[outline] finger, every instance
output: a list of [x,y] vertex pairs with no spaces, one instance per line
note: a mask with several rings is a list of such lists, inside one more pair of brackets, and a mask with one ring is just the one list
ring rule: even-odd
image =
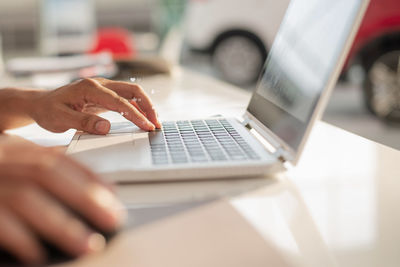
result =
[[86,88],[83,92],[85,98],[87,102],[91,102],[100,105],[109,110],[115,111],[119,113],[129,120],[136,124],[139,127],[144,130],[150,131],[155,129],[154,124],[148,120],[145,116],[132,105],[130,104],[128,100],[118,95],[113,91],[101,85],[101,84],[94,80],[88,79],[90,80],[85,80],[86,84]]
[[17,200],[10,204],[13,209],[20,218],[44,239],[55,245],[64,251],[71,255],[76,256],[103,249],[105,243],[104,239],[98,234],[93,233],[80,221],[69,212],[66,211],[63,207],[50,197],[43,191],[33,186],[28,186],[23,190]]
[[136,101],[140,108],[144,111],[146,115],[149,119],[152,122],[158,127],[156,128],[161,128],[161,124],[158,119],[157,113],[154,107],[152,102],[149,97],[142,88],[138,85],[134,84],[129,84],[129,83],[125,85],[132,90],[132,89],[137,88],[134,92],[135,98],[137,99]]
[[65,164],[66,164],[70,165],[69,169],[75,169],[80,172],[81,172],[84,177],[89,180],[102,185],[108,189],[112,192],[115,192],[115,189],[113,185],[109,183],[102,179],[92,171],[88,168],[78,162],[70,157],[65,155],[63,152],[65,151],[65,150],[64,146],[60,151],[61,147],[52,147],[50,148],[45,148],[48,150],[52,153],[51,156],[54,157],[62,157]]
[[16,257],[22,262],[26,264],[39,264],[44,262],[46,257],[45,252],[32,233],[13,213],[8,210],[4,208],[0,208],[0,227],[1,231],[0,240],[0,247],[1,247]]
[[130,99],[130,103],[135,106],[135,108],[139,111],[145,116],[147,115],[140,109],[140,108],[136,102],[137,101],[131,100]]
[[64,154],[66,148],[56,147],[46,148],[31,144],[26,145],[18,147],[18,145],[14,144],[14,149],[20,149],[21,153],[10,153],[7,157],[1,158],[0,164],[0,195],[4,186],[1,185],[2,181],[6,185],[15,182],[28,182],[32,179],[32,175],[44,169],[52,168],[57,161],[61,161],[68,166],[71,170],[75,169],[85,179],[102,184],[107,187],[111,186],[94,173],[88,168],[69,157]]
[[110,122],[96,115],[82,112],[73,110],[66,106],[63,109],[64,112],[63,117],[63,124],[68,127],[87,132],[91,134],[95,134],[104,135],[108,133],[111,127]]
[[132,104],[136,107],[138,107],[147,118],[159,129],[161,128],[161,124],[158,118],[158,117],[157,113],[155,109],[152,105],[151,102],[146,101],[146,98],[142,96],[138,96],[140,97],[135,97],[129,102]]
[[134,99],[137,104],[140,108],[145,114],[145,115],[157,128],[161,128],[161,123],[159,122],[157,114],[150,98],[145,92],[142,87],[137,84],[126,82],[120,82],[112,81],[105,79],[98,79],[99,83],[106,87],[111,89],[119,95],[127,99]]
[[105,231],[112,231],[118,228],[123,222],[125,215],[122,205],[110,190],[98,182],[94,181],[88,177],[87,173],[76,167],[70,162],[65,160],[65,157],[52,158],[52,160],[48,159],[46,161],[49,166],[47,170],[37,170],[35,178],[40,185],[53,194],[58,199],[87,219],[92,224]]
[[106,112],[107,110],[100,106],[98,106],[94,104],[87,104],[82,108],[84,109],[80,110],[75,109],[75,110],[80,111],[85,113],[98,114]]

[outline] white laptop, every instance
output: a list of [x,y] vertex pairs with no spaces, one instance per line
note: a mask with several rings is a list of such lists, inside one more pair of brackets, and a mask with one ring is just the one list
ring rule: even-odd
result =
[[286,164],[296,164],[314,122],[321,114],[340,73],[369,1],[365,0],[292,0],[289,6],[266,62],[264,69],[252,98],[242,119],[226,118],[214,118],[163,122],[163,129],[148,133],[133,127],[126,134],[111,134],[116,130],[127,125],[114,124],[110,134],[106,136],[96,136],[83,133],[76,134],[68,149],[68,153],[100,174],[109,181],[123,182],[181,180],[232,177],[247,177],[279,172],[285,169]]

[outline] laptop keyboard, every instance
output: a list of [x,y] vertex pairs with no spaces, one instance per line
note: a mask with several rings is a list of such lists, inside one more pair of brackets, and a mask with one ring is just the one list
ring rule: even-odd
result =
[[226,119],[210,119],[208,120],[192,120],[164,122],[161,129],[149,133],[149,138],[153,164],[159,165],[168,164],[175,164],[196,163],[247,160],[251,160],[260,159],[257,154],[231,125]]

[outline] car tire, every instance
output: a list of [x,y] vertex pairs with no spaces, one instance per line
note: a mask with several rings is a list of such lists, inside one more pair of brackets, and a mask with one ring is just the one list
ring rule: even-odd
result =
[[400,122],[400,50],[393,50],[391,51],[386,51],[376,58],[370,65],[366,71],[366,76],[364,82],[364,89],[367,107],[373,114],[390,122]]
[[259,39],[252,35],[238,34],[221,37],[214,46],[212,57],[213,64],[216,70],[223,79],[233,84],[242,86],[252,84],[257,80],[262,69],[267,55],[266,48]]

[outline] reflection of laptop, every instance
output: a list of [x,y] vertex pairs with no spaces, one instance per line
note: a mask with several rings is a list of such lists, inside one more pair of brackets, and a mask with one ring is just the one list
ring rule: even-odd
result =
[[334,87],[369,0],[292,0],[275,40],[256,90],[252,97],[243,121],[226,118],[164,122],[163,130],[147,133],[122,124],[113,125],[109,136],[95,136],[82,133],[77,133],[67,152],[111,181],[145,181],[250,176],[276,172],[284,169],[283,162],[296,163],[314,122],[321,114],[329,96],[329,91]]

